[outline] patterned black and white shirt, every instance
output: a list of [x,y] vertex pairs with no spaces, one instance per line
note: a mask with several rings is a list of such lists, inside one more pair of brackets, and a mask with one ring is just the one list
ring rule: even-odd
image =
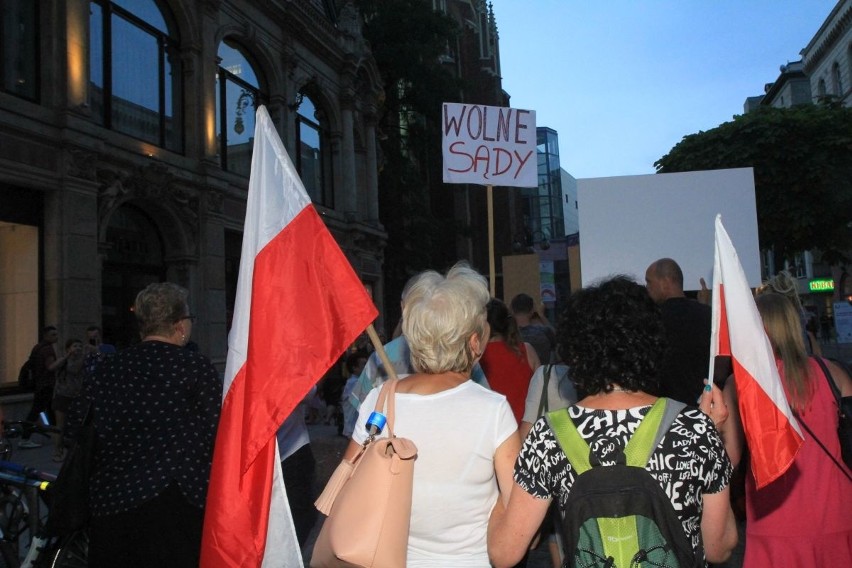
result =
[[[670,429],[653,453],[646,468],[670,498],[694,549],[700,546],[700,525],[703,493],[718,493],[729,484],[732,473],[732,467],[718,432],[710,419],[697,408],[687,407],[682,410]],[[514,469],[514,480],[528,493],[539,498],[558,496],[559,508],[563,515],[568,495],[576,475],[545,419],[537,421],[524,443]],[[645,406],[622,410],[600,410],[575,406],[569,407],[569,414],[580,434],[604,465],[612,465],[614,461],[605,457],[613,455],[613,448],[623,448],[651,407]]]
[[219,418],[222,393],[222,379],[207,357],[174,345],[156,341],[147,341],[126,349],[104,362],[84,388],[84,396],[93,403],[93,421],[97,434],[97,449],[94,469],[90,482],[90,505],[94,516],[104,516],[129,510],[156,496],[174,482],[192,505],[204,507],[211,466],[213,445]]

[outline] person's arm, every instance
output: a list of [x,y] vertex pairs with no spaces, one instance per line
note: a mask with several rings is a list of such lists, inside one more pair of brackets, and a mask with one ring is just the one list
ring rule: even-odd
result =
[[500,500],[504,506],[508,504],[511,491],[514,484],[513,477],[513,469],[520,450],[520,439],[517,433],[513,433],[502,442],[495,452],[494,457],[494,466],[497,479],[500,496]]
[[741,459],[744,445],[744,437],[736,397],[735,380],[732,374],[726,382],[724,391],[720,390],[714,383],[711,391],[706,390],[706,384],[699,403],[699,409],[709,416],[718,430],[732,465],[736,467]]
[[842,367],[829,360],[823,359],[831,374],[834,381],[841,393],[841,396],[852,396],[852,380]]
[[343,460],[350,460],[355,457],[361,448],[361,444],[351,439],[342,457]]
[[527,361],[533,371],[534,370],[540,367],[541,363],[537,353],[534,348],[530,343],[524,343],[526,353]]
[[821,357],[823,355],[820,343],[818,341],[814,333],[808,330],[806,331],[810,345],[812,355]]
[[738,540],[736,524],[730,502],[730,487],[726,486],[723,490],[717,493],[703,493],[703,509],[701,521],[701,531],[705,552],[706,560],[711,563],[718,563],[726,561],[729,557]]
[[518,431],[518,437],[521,442],[526,438],[529,432],[532,428],[533,424],[524,420],[522,420],[519,426]]
[[508,504],[506,507],[499,499],[492,512],[488,527],[488,551],[491,562],[495,568],[508,568],[516,565],[528,550],[530,543],[537,532],[547,512],[551,500],[538,498],[528,493],[518,484],[514,482]]
[[44,362],[46,367],[48,371],[52,372],[58,369],[64,364],[68,357],[67,353],[61,357],[57,358],[53,349],[52,348],[50,354],[46,357]]

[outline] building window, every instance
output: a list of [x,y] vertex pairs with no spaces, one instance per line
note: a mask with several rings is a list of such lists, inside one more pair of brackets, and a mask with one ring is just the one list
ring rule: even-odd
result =
[[183,148],[182,103],[182,75],[178,39],[174,25],[168,25],[168,13],[153,0],[92,0],[90,8],[90,104],[94,119],[105,127],[124,133],[167,149],[180,152]]
[[820,79],[818,82],[817,89],[818,98],[820,99],[824,98],[827,94],[826,84],[824,79]]
[[844,93],[844,90],[842,81],[842,77],[839,63],[835,62],[832,67],[832,73],[835,93],[838,97],[842,97]]
[[39,3],[31,0],[3,0],[0,4],[0,79],[0,89],[26,99],[33,100],[38,99],[38,75],[40,68],[40,59],[38,55],[38,9]]
[[300,93],[301,102],[298,108],[297,119],[297,139],[298,149],[296,165],[307,192],[313,202],[330,208],[334,206],[332,177],[330,153],[325,115],[314,103],[308,94]]
[[253,67],[242,50],[236,43],[226,39],[220,45],[218,51],[219,66],[216,79],[217,97],[216,127],[217,131],[217,146],[221,168],[245,176],[250,175],[255,126],[255,115],[257,107],[261,102],[259,82]]

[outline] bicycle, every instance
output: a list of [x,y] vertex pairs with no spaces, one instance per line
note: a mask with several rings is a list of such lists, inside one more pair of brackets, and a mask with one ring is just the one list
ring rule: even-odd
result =
[[[46,525],[49,514],[51,483],[57,479],[55,475],[37,470],[8,460],[12,453],[10,448],[0,461],[0,559],[3,563],[2,568],[83,568],[87,567],[88,535],[87,531],[77,531],[61,538],[47,534]],[[4,422],[5,438],[9,439],[35,433],[45,436],[59,433],[59,429],[49,425],[24,421]],[[46,515],[42,513],[42,504],[48,510]]]

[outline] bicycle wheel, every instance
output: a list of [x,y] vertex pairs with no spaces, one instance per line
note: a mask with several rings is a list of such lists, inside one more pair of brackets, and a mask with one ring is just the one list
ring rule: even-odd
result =
[[42,565],[48,568],[87,568],[88,564],[88,554],[89,536],[87,528],[72,533],[62,541],[58,549],[52,557],[50,562]]
[[13,552],[15,557],[29,544],[28,509],[22,496],[13,490],[0,495],[0,527],[4,536],[3,541]]
[[20,564],[16,548],[12,543],[2,540],[0,543],[0,565],[3,568],[18,568]]

